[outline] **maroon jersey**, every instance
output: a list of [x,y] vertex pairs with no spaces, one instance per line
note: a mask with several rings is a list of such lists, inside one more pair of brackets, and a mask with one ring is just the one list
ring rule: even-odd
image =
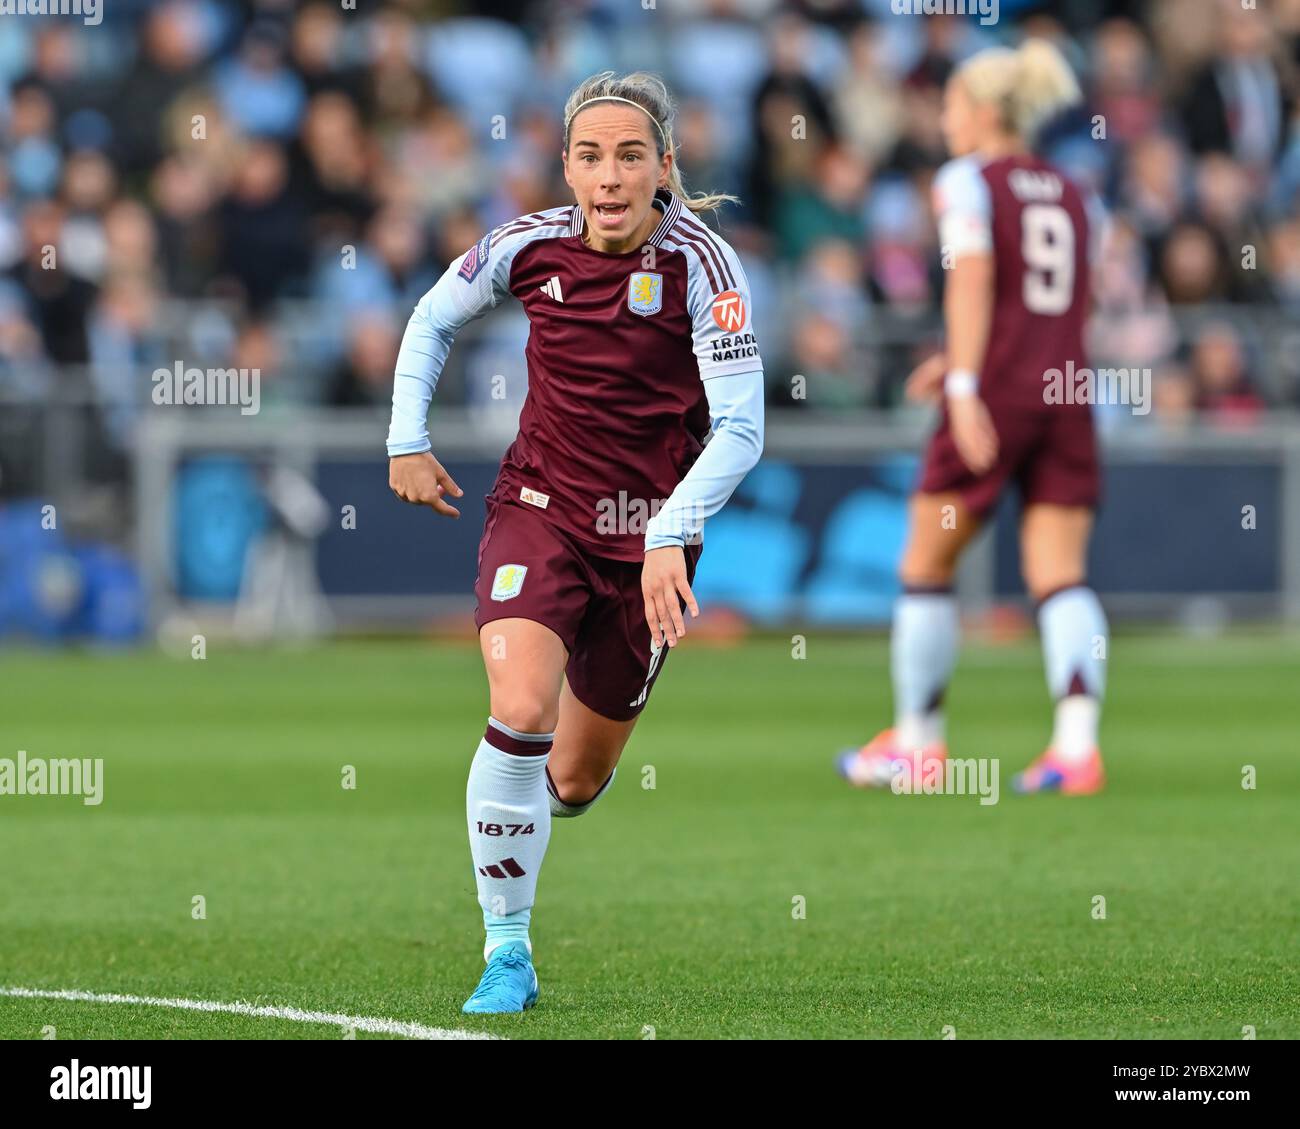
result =
[[1045,407],[1046,374],[1087,367],[1084,333],[1089,300],[1089,214],[1080,191],[1056,168],[1034,156],[1016,155],[982,165],[972,157],[951,162],[941,170],[935,184],[936,210],[940,219],[941,239],[949,253],[992,252],[995,264],[995,299],[989,342],[980,375],[980,395],[988,404],[1031,409]]
[[526,351],[529,391],[520,418],[520,433],[505,455],[491,498],[509,504],[533,506],[597,556],[634,562],[643,559],[646,521],[664,504],[701,451],[711,424],[702,379],[762,369],[751,321],[749,288],[735,252],[664,189],[655,199],[663,218],[644,246],[619,254],[595,251],[582,240],[583,215],[576,205],[536,212],[495,229],[454,266],[453,293],[465,321],[512,295],[521,301],[531,325]]
[[984,165],[969,157],[946,164],[935,181],[935,199],[944,249],[950,255],[992,253],[995,265],[995,299],[989,341],[979,376],[979,394],[988,406],[999,439],[996,464],[980,476],[968,469],[953,441],[946,401],[942,420],[927,449],[918,489],[932,495],[959,493],[972,513],[981,518],[992,512],[1007,486],[1015,484],[1024,503],[1095,508],[1101,494],[1093,418],[1087,397],[1062,401],[1063,384],[1086,367],[1084,329],[1089,297],[1090,242],[1095,225],[1078,190],[1057,170],[1033,156],[1013,156]]

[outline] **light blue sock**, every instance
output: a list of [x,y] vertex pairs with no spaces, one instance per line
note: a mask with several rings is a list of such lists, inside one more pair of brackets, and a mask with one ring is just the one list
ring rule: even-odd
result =
[[896,739],[901,747],[908,750],[926,747],[944,741],[943,696],[955,665],[960,629],[957,602],[949,589],[906,591],[895,602],[891,640],[891,670],[894,690]]
[[1038,616],[1048,688],[1054,700],[1081,694],[1100,699],[1104,696],[1108,642],[1108,624],[1099,600],[1091,588],[1080,585],[1061,590],[1049,596],[1039,606]]
[[1080,584],[1051,594],[1040,604],[1038,615],[1048,687],[1055,704],[1053,732],[1050,745],[1060,759],[1070,763],[1078,763],[1091,755],[1098,745],[1100,707],[1105,688],[1108,647],[1108,624],[1099,600],[1091,588]]
[[529,933],[531,907],[496,917],[488,909],[483,910],[485,933],[485,943],[484,952],[486,957],[498,946],[509,941],[524,941],[531,954],[532,948]]
[[550,836],[551,819],[545,775],[554,735],[520,733],[492,718],[471,764],[466,793],[467,823],[479,900],[486,929],[485,958],[502,942],[521,940],[531,948],[529,928],[538,875]]

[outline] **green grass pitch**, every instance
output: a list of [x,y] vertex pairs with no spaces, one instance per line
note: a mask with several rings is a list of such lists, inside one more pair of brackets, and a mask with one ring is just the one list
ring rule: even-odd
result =
[[[104,804],[87,808],[76,797],[0,797],[0,986],[236,1001],[396,1019],[513,1037],[864,1037],[971,1038],[1239,1038],[1250,1025],[1261,1039],[1300,1036],[1300,972],[1295,961],[1300,863],[1300,646],[1273,638],[1117,638],[1102,740],[1112,784],[1100,798],[1013,797],[1009,780],[1045,743],[1049,712],[1036,642],[966,648],[948,699],[953,755],[1001,759],[1001,801],[854,792],[832,775],[831,754],[875,731],[890,713],[886,641],[810,636],[805,659],[793,659],[790,639],[763,635],[726,649],[692,638],[674,656],[626,753],[616,786],[587,817],[555,824],[533,921],[541,1004],[523,1017],[462,1017],[458,1008],[481,972],[481,927],[464,827],[464,772],[486,721],[486,688],[475,648],[456,642],[347,642],[307,651],[239,652],[212,642],[206,660],[23,651],[0,658],[0,757],[103,757]],[[37,1038],[51,1025],[60,1037],[341,1037],[335,1026],[138,1006],[0,998],[0,1037]],[[356,766],[356,790],[342,788],[343,766]],[[206,898],[206,920],[192,919],[193,896]],[[1244,765],[1255,766],[1257,787],[1242,789]],[[1095,896],[1106,898],[1106,919],[1094,919]]]

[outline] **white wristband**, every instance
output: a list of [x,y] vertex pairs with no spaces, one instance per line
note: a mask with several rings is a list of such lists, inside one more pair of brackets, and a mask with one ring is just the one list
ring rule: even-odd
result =
[[958,398],[973,396],[978,392],[978,375],[973,371],[961,369],[955,369],[948,372],[944,382],[944,388],[946,395]]

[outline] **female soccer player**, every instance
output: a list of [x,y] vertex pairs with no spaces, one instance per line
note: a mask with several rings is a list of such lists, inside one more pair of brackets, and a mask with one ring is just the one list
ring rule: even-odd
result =
[[910,501],[909,536],[899,571],[904,591],[894,610],[891,661],[896,713],[894,727],[837,760],[842,775],[857,786],[889,786],[897,772],[941,772],[946,750],[942,703],[958,646],[958,613],[951,586],[959,559],[1012,481],[1023,501],[1020,531],[1022,575],[1037,605],[1049,689],[1056,703],[1054,728],[1047,751],[1013,782],[1019,792],[1096,793],[1104,779],[1097,738],[1108,628],[1099,600],[1086,583],[1086,553],[1099,491],[1098,458],[1089,403],[1059,401],[1060,379],[1085,367],[1084,326],[1089,297],[1089,244],[1100,228],[1078,190],[1056,169],[1031,154],[1029,146],[1040,124],[1080,96],[1069,65],[1047,41],[1029,40],[1019,50],[995,49],[980,53],[956,71],[945,92],[943,129],[954,158],[935,178],[935,205],[948,274],[944,304],[947,353],[920,366],[908,380],[908,395],[919,400],[943,394],[943,419],[927,450],[918,491]]
[[468,772],[467,817],[472,859],[486,931],[486,969],[464,1012],[519,1012],[539,996],[529,935],[530,915],[553,816],[581,816],[604,793],[667,655],[687,631],[682,610],[699,615],[691,589],[703,521],[722,507],[762,451],[763,380],[745,276],[735,253],[694,215],[732,197],[686,194],[675,162],[671,97],[658,77],[606,72],[585,80],[569,97],[564,112],[563,170],[576,202],[518,218],[487,233],[419,300],[397,360],[389,444],[391,489],[404,500],[456,518],[450,499],[463,493],[431,452],[425,424],[430,398],[457,329],[513,294],[532,323],[526,351],[528,391],[517,438],[505,455],[491,495],[479,550],[476,621],[489,684],[491,717]]

